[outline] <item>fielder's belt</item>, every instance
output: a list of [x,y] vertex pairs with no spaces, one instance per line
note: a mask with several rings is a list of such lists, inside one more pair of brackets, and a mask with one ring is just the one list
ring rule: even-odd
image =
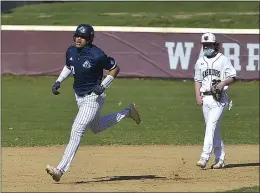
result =
[[221,100],[222,96],[222,91],[217,89],[214,90],[213,88],[213,91],[210,91],[202,92],[203,95],[212,95],[214,99],[214,100],[219,101]]
[[203,95],[210,95],[214,94],[210,91],[205,91],[207,92],[202,92]]

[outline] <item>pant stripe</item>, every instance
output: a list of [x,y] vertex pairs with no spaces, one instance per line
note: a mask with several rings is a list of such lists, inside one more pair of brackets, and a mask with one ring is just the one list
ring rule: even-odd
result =
[[77,104],[79,108],[78,114],[74,120],[72,127],[69,143],[67,145],[65,150],[61,161],[57,167],[60,171],[65,172],[68,170],[80,144],[81,139],[84,133],[87,128],[91,128],[93,132],[97,133],[102,131],[116,124],[129,115],[129,111],[125,109],[119,112],[114,113],[104,116],[100,118],[100,112],[105,100],[105,94],[98,96],[94,94],[83,97],[76,96]]

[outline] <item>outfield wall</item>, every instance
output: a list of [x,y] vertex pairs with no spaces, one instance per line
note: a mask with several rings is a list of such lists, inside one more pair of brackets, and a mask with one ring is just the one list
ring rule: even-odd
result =
[[[192,78],[194,71],[194,65],[199,56],[202,55],[200,40],[202,33],[209,32],[215,33],[217,38],[221,43],[221,52],[230,57],[231,60],[238,73],[239,79],[259,79],[259,30],[217,29],[185,28],[151,28],[129,27],[105,27],[100,26],[94,27],[96,31],[96,37],[94,43],[105,51],[109,55],[113,56],[117,61],[121,68],[119,76],[128,77],[148,77],[171,78]],[[1,40],[2,44],[1,51],[1,74],[30,75],[58,75],[64,66],[66,49],[72,44],[72,37],[75,27],[69,26],[1,26]]]

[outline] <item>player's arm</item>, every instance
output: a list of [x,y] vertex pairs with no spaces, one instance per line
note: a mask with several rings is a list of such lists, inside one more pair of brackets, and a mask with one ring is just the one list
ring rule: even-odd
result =
[[195,93],[197,104],[202,104],[202,98],[200,94],[201,83],[203,78],[202,79],[201,71],[198,66],[198,63],[196,63],[195,68],[194,79],[194,83]]
[[68,56],[68,50],[66,53],[66,63],[61,72],[59,76],[52,87],[52,91],[54,95],[57,95],[61,93],[57,91],[60,87],[60,85],[71,73],[70,62]]
[[72,71],[71,70],[71,61],[69,59],[70,55],[69,57],[70,54],[69,51],[70,53],[69,48],[66,52],[66,58],[65,62],[66,61],[65,65],[60,74],[57,80],[56,81],[56,82],[60,82],[61,83],[70,75]]
[[227,59],[224,66],[224,76],[225,76],[223,81],[216,86],[216,88],[220,89],[221,90],[226,86],[232,85],[235,82],[236,78],[237,74],[236,76],[236,71],[232,64],[231,63],[230,59],[227,58]]
[[108,73],[108,75],[114,77],[112,78],[116,78],[118,74],[120,71],[120,69],[118,65],[116,65],[110,69]]
[[230,59],[227,58],[225,68],[225,74],[226,80],[222,81],[224,82],[226,86],[233,84],[235,82],[237,75],[236,71],[231,62]]
[[52,91],[54,95],[57,95],[61,93],[57,90],[60,88],[60,84],[71,74],[71,70],[68,68],[69,67],[65,65],[59,76],[52,87]]
[[94,90],[93,91],[95,94],[100,95],[111,85],[113,81],[117,76],[120,70],[117,64],[116,63],[115,59],[111,57],[107,57],[106,55],[101,59],[100,64],[102,68],[109,71],[108,74],[103,80],[100,85],[96,86]]
[[110,57],[107,57],[106,62],[102,65],[105,65],[102,67],[106,70],[108,70],[108,73],[104,80],[102,81],[101,85],[106,89],[111,85],[113,81],[117,76],[120,71],[120,69],[116,62],[114,58]]
[[227,78],[227,79],[223,81],[224,85],[224,86],[228,86],[234,83],[235,81],[235,77],[229,77],[231,78]]
[[200,94],[201,82],[199,82],[195,80],[194,83],[195,91],[196,97],[200,96]]
[[56,81],[56,82],[60,82],[61,84],[68,76],[69,78],[69,76],[71,73],[71,69],[66,65],[65,65],[59,76]]

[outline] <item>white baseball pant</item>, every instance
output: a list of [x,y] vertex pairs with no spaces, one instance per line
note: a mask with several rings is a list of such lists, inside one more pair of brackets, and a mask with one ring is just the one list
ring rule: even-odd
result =
[[80,144],[81,139],[84,133],[87,128],[91,128],[94,133],[100,132],[114,125],[119,122],[124,118],[128,116],[129,110],[124,109],[124,110],[101,117],[100,116],[100,112],[103,105],[105,101],[106,94],[104,93],[99,96],[94,93],[90,95],[86,95],[85,97],[78,97],[76,94],[76,99],[79,110],[77,115],[73,123],[69,142],[67,145],[61,161],[57,167],[62,173],[66,172],[68,170]]
[[208,161],[210,158],[212,150],[214,149],[215,159],[217,161],[220,159],[224,160],[225,156],[224,145],[220,132],[220,122],[225,109],[228,105],[228,98],[226,94],[224,94],[224,95],[220,102],[218,102],[214,100],[212,95],[207,95],[203,96],[203,103],[202,108],[205,122],[206,126],[205,132],[203,149],[201,154],[201,158]]

